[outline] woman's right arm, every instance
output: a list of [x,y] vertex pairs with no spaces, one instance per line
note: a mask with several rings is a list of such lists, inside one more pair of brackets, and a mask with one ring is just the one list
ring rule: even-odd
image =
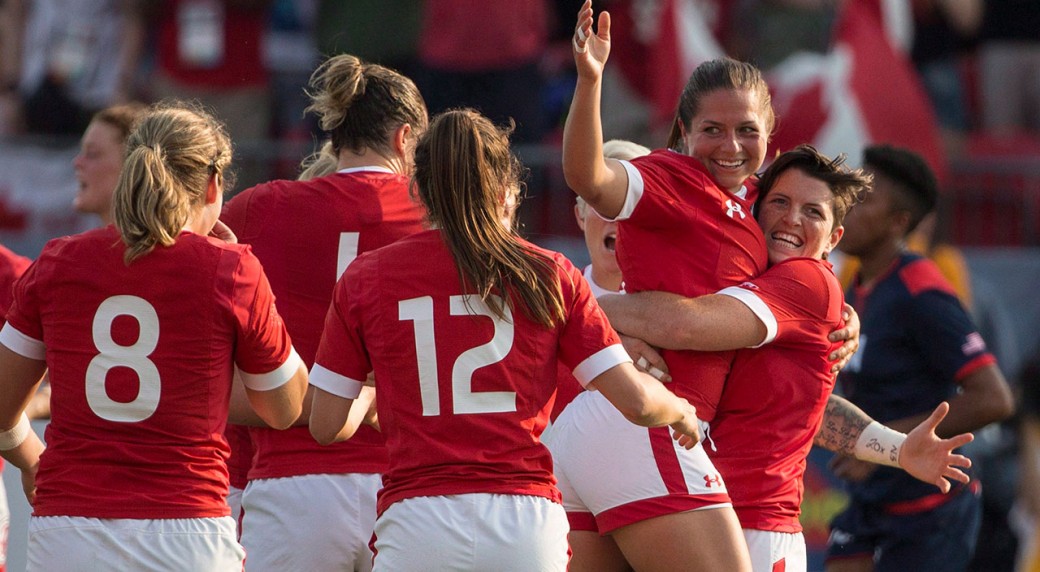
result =
[[44,445],[29,425],[29,421],[24,412],[34,394],[46,370],[46,362],[23,356],[0,344],[0,432],[0,455],[22,472],[23,488],[27,499],[32,505],[35,495],[35,476]]
[[681,445],[688,449],[693,447],[700,440],[699,425],[694,406],[684,399],[675,395],[654,379],[636,370],[632,364],[626,361],[605,371],[590,381],[586,388],[599,391],[632,423],[647,427],[656,427],[668,425],[673,429],[675,437]]
[[615,160],[605,160],[602,153],[603,141],[600,103],[603,71],[610,52],[610,15],[605,12],[600,14],[597,34],[592,34],[593,14],[590,0],[586,0],[579,13],[573,45],[578,76],[574,94],[564,128],[562,164],[567,184],[601,215],[612,218],[621,212],[627,194],[628,176],[623,166]]
[[308,373],[305,365],[301,360],[295,371],[287,381],[275,388],[263,390],[251,388],[248,383],[244,384],[245,394],[252,409],[266,425],[276,429],[285,429],[291,426],[300,418],[303,411],[303,402],[308,386]]

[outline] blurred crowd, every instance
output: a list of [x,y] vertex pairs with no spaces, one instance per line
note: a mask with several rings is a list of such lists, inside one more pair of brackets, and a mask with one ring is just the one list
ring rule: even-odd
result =
[[[0,8],[0,134],[81,134],[93,113],[112,104],[136,100],[148,102],[170,96],[199,98],[227,122],[236,141],[297,139],[314,129],[303,117],[305,80],[323,56],[347,52],[398,70],[414,79],[429,99],[431,112],[462,105],[476,106],[496,121],[516,120],[519,143],[551,142],[558,135],[573,83],[569,41],[573,14],[580,3],[573,0],[526,0],[522,2],[458,0],[2,0]],[[1040,3],[1029,0],[906,0],[884,3],[891,41],[911,59],[929,96],[952,158],[962,151],[966,134],[975,130],[1004,137],[1040,134]],[[719,46],[729,55],[753,62],[766,72],[797,52],[826,52],[832,45],[835,20],[846,0],[686,0],[704,20]],[[604,0],[596,8],[636,14],[639,35],[662,33],[645,24],[670,1]],[[653,132],[615,134],[609,117],[606,136],[627,136],[642,143],[659,144]],[[639,112],[625,108],[618,116]]]

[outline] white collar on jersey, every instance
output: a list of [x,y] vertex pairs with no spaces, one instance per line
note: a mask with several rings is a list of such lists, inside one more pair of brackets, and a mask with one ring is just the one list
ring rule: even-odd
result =
[[598,284],[595,281],[592,274],[592,264],[586,266],[583,273],[586,280],[594,297],[597,298],[605,294],[615,294],[619,292],[611,290],[602,287]]
[[339,174],[344,174],[362,172],[379,172],[391,174],[395,172],[385,167],[372,165],[374,166],[365,166],[341,169],[336,172]]

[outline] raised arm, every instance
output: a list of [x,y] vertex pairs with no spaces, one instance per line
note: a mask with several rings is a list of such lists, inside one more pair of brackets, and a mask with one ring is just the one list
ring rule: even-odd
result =
[[30,504],[34,503],[35,491],[35,478],[40,456],[44,449],[44,445],[32,429],[24,412],[36,391],[46,369],[44,361],[23,356],[0,344],[0,417],[0,456],[22,471],[22,482],[25,495]]
[[748,306],[734,297],[716,294],[694,298],[688,298],[665,292],[642,292],[633,294],[601,296],[598,300],[616,331],[644,340],[656,347],[679,350],[721,351],[755,346],[763,342],[767,335],[767,327]]
[[615,218],[621,211],[627,194],[628,176],[623,166],[617,160],[604,160],[601,112],[601,98],[603,70],[610,52],[610,16],[606,11],[600,14],[597,33],[593,34],[593,12],[590,0],[586,0],[579,12],[573,45],[578,77],[574,94],[564,128],[562,163],[567,184],[601,215]]

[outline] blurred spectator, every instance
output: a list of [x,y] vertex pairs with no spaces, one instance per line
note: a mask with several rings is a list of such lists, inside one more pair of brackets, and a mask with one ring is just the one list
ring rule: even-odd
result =
[[225,123],[236,149],[236,159],[240,182],[244,188],[267,179],[266,161],[255,160],[265,150],[262,144],[270,135],[270,78],[262,55],[262,42],[273,0],[138,0],[148,16],[155,38],[155,68],[150,84],[153,99],[174,98],[184,100],[197,99]]
[[[318,16],[316,22],[316,38],[318,51],[325,57],[346,53],[354,55],[365,61],[379,64],[409,76],[414,73],[421,21],[423,0],[353,0],[347,3],[340,0],[320,0],[318,4]],[[466,25],[463,21],[441,20],[436,25],[443,28],[449,28]],[[482,17],[480,5],[476,5],[476,13],[470,13],[470,17]]]
[[983,10],[983,0],[912,0],[914,29],[911,57],[933,105],[948,157],[954,158],[962,155],[965,134],[971,127],[968,113],[966,89],[960,63],[963,47],[974,39],[981,26]]
[[547,0],[426,0],[423,7],[419,47],[420,69],[415,77],[432,115],[449,108],[466,106],[475,108],[498,124],[504,124],[511,118],[516,121],[516,130],[512,138],[515,143],[538,143],[546,130],[542,102],[542,77],[538,65],[547,46],[551,7]]
[[[144,28],[131,0],[6,0],[4,9],[12,20],[7,23],[11,36],[4,41],[4,60],[8,62],[21,61],[17,85],[21,107],[17,115],[28,132],[52,134],[80,134],[87,125],[93,113],[108,105],[128,101],[133,95],[137,70],[145,39]],[[5,63],[5,89],[13,88],[12,63]],[[19,119],[9,119],[7,125],[18,124]]]
[[[269,136],[278,141],[280,151],[274,161],[267,161],[273,170],[269,175],[275,178],[294,179],[298,172],[298,158],[311,150],[319,132],[317,121],[303,112],[310,103],[305,91],[311,73],[322,60],[314,40],[320,0],[274,0],[263,44],[264,63],[270,72],[271,90],[271,128]],[[342,5],[355,4],[338,2]]]
[[767,71],[794,53],[801,52],[826,53],[830,47],[835,19],[842,0],[739,0],[735,14],[735,20],[746,24],[744,33],[735,33],[728,36],[727,50],[733,57],[754,63],[763,71]]
[[1024,129],[1040,133],[1040,3],[1036,0],[986,0],[979,52],[979,74],[983,129],[1002,134],[1010,134]]

